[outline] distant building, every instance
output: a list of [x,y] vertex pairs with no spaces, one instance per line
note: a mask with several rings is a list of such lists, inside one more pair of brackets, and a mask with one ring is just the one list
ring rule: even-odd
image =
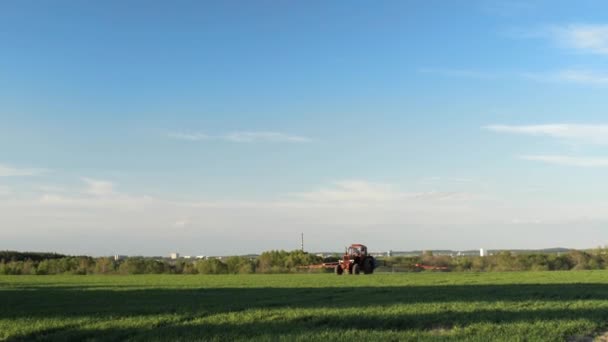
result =
[[174,260],[179,258],[179,256],[180,258],[179,253],[175,252],[171,253],[170,254],[170,258]]
[[198,255],[197,257],[196,255],[196,259],[206,259],[206,256],[202,255]]
[[482,248],[480,248],[480,257],[485,257],[487,255],[486,251]]
[[392,250],[389,250],[387,253],[387,257],[392,257]]
[[114,261],[119,261],[127,258],[127,256],[125,255],[120,255],[116,254],[115,256],[114,254]]
[[186,259],[190,259],[193,257],[189,256],[185,256],[182,258]]

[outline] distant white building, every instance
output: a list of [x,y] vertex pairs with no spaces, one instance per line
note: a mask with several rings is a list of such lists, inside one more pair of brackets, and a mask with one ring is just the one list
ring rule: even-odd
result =
[[114,254],[114,261],[119,261],[127,258],[127,256],[125,255],[120,255],[116,254],[115,256]]
[[482,248],[480,248],[480,257],[485,257],[487,255],[486,251]]
[[179,253],[175,252],[171,253],[170,254],[170,258],[174,260],[179,258]]

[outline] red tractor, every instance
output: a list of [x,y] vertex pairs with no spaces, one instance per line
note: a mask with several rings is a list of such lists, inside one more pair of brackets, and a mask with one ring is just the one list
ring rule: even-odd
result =
[[366,274],[372,274],[376,265],[374,257],[368,255],[366,246],[361,244],[353,244],[347,248],[346,252],[343,257],[335,267],[335,272],[337,275],[341,275],[345,272],[356,275],[360,274],[361,271]]

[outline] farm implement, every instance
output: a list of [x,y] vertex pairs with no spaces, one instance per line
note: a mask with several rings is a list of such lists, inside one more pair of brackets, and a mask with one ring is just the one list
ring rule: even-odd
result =
[[365,274],[372,274],[376,266],[376,261],[373,256],[368,255],[367,246],[360,244],[353,244],[347,248],[345,253],[342,257],[342,259],[337,262],[331,262],[314,265],[305,266],[304,268],[313,269],[329,268],[334,269],[336,275],[341,275],[345,273],[358,275],[362,272]]
[[449,268],[445,266],[423,265],[425,264],[415,264],[415,270],[419,271],[423,270],[434,271],[449,271]]

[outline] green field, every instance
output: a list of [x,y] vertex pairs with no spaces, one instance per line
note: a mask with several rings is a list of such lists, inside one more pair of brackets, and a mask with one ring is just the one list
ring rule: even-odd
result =
[[182,275],[102,276],[0,276],[0,340],[222,340],[295,340],[308,341],[344,340],[353,341],[382,340],[535,340],[560,341],[596,335],[608,329],[608,271],[565,272],[485,273],[418,273],[339,277],[326,274],[190,276]]

